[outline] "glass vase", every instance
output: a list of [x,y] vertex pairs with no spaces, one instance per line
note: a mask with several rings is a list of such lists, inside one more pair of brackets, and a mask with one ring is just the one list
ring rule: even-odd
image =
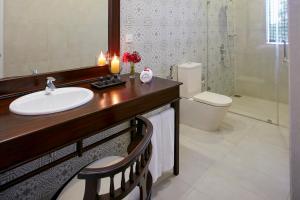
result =
[[135,65],[136,64],[132,63],[130,65],[130,76],[128,76],[132,79],[136,78],[135,77]]

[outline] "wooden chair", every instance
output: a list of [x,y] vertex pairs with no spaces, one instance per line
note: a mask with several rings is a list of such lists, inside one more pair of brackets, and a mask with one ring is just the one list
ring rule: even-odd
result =
[[136,122],[131,125],[136,127],[131,134],[132,141],[128,149],[128,154],[125,158],[116,156],[107,157],[92,163],[82,170],[72,179],[55,195],[54,199],[63,200],[94,200],[103,199],[107,200],[132,199],[146,200],[151,199],[152,176],[148,168],[152,154],[152,147],[151,140],[153,129],[151,122],[144,117],[138,116],[134,121]]

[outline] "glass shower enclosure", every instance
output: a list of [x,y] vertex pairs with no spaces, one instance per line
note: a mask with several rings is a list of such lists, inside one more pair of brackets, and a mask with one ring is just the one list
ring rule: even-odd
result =
[[213,92],[233,97],[233,104],[229,111],[278,125],[288,126],[289,122],[288,117],[288,93],[289,89],[288,80],[288,35],[287,0],[208,0],[206,5],[207,13],[206,23],[207,27],[207,38],[206,83],[206,89]]

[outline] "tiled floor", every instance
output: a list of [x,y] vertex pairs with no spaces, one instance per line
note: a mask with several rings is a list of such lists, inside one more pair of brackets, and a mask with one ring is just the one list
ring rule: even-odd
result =
[[[274,101],[270,101],[252,97],[247,96],[243,96],[239,98],[235,97],[231,97],[233,98],[233,105],[231,106],[230,111],[236,113],[252,117],[258,119],[266,121],[270,120],[274,123],[278,123],[277,115],[277,103]],[[279,106],[279,124],[283,126],[288,127],[289,123],[289,114],[288,110],[289,108],[287,104],[280,103]]]
[[258,200],[287,200],[289,195],[289,140],[288,129],[233,114],[228,114],[220,130],[215,133],[206,132],[183,125],[181,125],[181,147],[180,174],[177,178],[168,173],[156,183],[153,190],[153,199],[156,200]]

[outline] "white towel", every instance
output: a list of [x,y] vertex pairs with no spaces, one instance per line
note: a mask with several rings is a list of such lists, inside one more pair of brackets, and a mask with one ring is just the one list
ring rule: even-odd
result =
[[172,169],[174,165],[174,139],[175,125],[174,127],[175,122],[174,118],[175,116],[174,109],[171,108],[161,113],[162,125],[162,171],[164,172],[168,171]]
[[156,182],[157,180],[163,173],[172,169],[174,165],[174,128],[175,130],[174,121],[175,113],[173,107],[167,110],[153,116],[149,118],[149,119],[153,125],[153,132],[152,141],[153,149],[152,158],[148,169],[152,172],[153,182]]
[[153,126],[153,130],[152,143],[153,148],[151,161],[149,165],[149,169],[151,173],[153,178],[153,182],[156,182],[158,178],[162,175],[161,164],[161,157],[159,151],[160,153],[161,147],[161,142],[160,138],[161,134],[161,129],[162,125],[161,122],[161,118],[160,113],[149,118]]

